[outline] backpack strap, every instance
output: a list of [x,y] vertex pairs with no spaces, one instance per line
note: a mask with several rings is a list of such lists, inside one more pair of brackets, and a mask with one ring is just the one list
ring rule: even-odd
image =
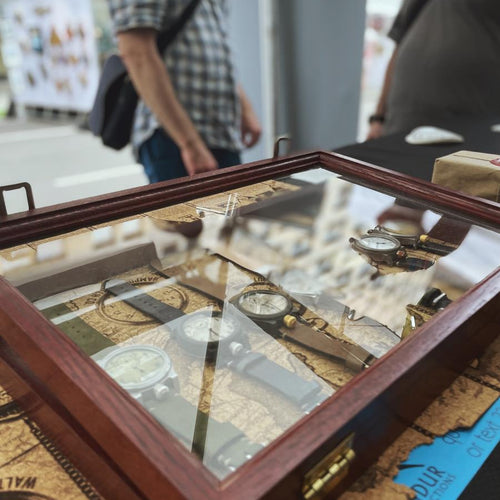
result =
[[158,34],[157,43],[158,49],[161,54],[165,51],[168,46],[176,37],[184,27],[188,21],[192,16],[196,8],[201,0],[191,0],[190,2],[179,17],[177,21],[166,29],[162,31]]

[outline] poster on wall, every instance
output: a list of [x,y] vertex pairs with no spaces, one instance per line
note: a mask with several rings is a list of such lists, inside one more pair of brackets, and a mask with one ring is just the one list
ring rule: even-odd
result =
[[3,38],[7,40],[10,46],[16,48],[19,55],[15,63],[7,66],[14,102],[27,106],[37,106],[51,109],[70,110],[85,112],[90,110],[97,86],[99,75],[98,56],[94,33],[94,27],[91,0],[5,0],[3,6]]

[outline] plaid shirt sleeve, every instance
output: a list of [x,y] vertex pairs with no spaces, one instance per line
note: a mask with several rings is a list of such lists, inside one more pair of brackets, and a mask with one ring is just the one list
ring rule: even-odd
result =
[[153,1],[149,0],[108,0],[108,4],[114,31],[114,34],[136,28],[153,28],[159,31],[162,29],[162,24],[165,17],[168,2],[164,0]]

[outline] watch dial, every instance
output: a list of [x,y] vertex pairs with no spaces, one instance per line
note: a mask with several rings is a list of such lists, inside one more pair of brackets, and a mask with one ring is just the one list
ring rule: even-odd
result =
[[253,315],[265,317],[266,316],[274,316],[287,313],[290,307],[290,302],[285,296],[278,293],[269,293],[257,291],[244,293],[238,300],[238,305],[242,311]]
[[164,357],[157,351],[152,349],[140,347],[132,348],[111,357],[106,363],[104,367],[107,373],[122,386],[126,386],[143,384],[157,378],[160,373],[165,372],[169,370],[169,366]]
[[182,324],[182,330],[186,337],[195,341],[204,343],[215,342],[228,338],[236,334],[239,328],[239,325],[236,319],[226,316],[214,316],[203,314],[199,314],[189,318]]
[[388,236],[380,235],[371,235],[363,237],[359,240],[359,245],[370,250],[381,251],[391,251],[399,248],[400,244],[397,240],[392,237]]

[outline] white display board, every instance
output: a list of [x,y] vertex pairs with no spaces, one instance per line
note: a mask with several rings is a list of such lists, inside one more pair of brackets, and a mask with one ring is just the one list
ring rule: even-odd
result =
[[16,103],[27,106],[38,106],[55,109],[82,111],[86,112],[90,109],[95,95],[99,74],[98,55],[95,40],[91,0],[3,0],[2,39],[17,56],[6,62],[13,98]]

